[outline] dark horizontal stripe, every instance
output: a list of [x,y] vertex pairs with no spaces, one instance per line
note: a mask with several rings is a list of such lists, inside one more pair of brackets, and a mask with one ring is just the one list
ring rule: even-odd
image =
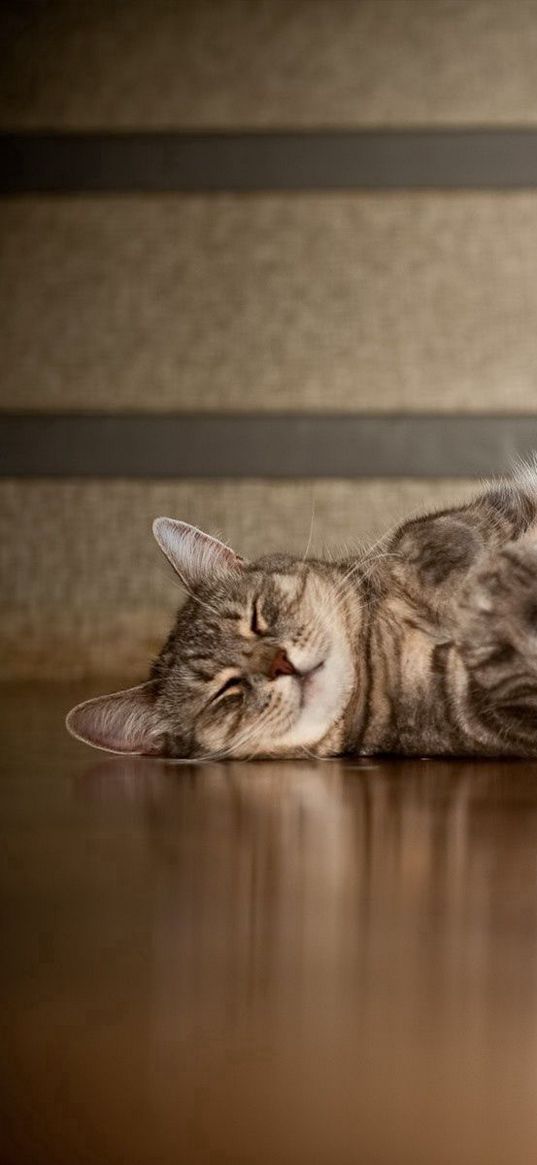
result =
[[522,188],[537,185],[537,130],[526,129],[506,130],[457,129],[426,131],[238,132],[206,133],[135,132],[125,133],[21,133],[0,135],[0,189],[7,194],[30,192],[109,192],[305,190],[367,188]]
[[66,415],[4,414],[0,416],[0,472],[1,476],[188,478],[287,477],[390,477],[481,476],[509,470],[516,457],[528,457],[537,447],[537,416],[345,415],[198,415]]

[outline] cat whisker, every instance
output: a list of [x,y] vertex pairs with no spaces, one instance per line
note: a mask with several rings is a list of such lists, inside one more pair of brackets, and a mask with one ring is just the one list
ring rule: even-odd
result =
[[305,562],[307,559],[311,544],[313,535],[314,524],[315,518],[315,500],[313,497],[312,504],[312,510],[309,533],[305,551],[301,562]]

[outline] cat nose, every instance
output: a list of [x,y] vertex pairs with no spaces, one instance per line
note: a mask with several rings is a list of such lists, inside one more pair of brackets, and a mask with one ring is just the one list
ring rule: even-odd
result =
[[276,653],[270,662],[268,668],[268,677],[272,680],[281,675],[293,675],[297,674],[296,670],[289,659],[284,649],[278,649]]

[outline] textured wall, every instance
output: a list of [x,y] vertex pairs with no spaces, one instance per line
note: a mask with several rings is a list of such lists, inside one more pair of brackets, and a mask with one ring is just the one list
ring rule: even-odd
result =
[[2,5],[6,44],[0,92],[0,115],[3,126],[79,127],[112,126],[236,127],[492,124],[537,124],[537,8],[535,0],[332,0],[94,0],[10,0]]
[[9,200],[1,215],[0,342],[4,357],[2,400],[7,406],[42,409],[243,410],[297,409],[330,410],[529,410],[535,402],[537,357],[537,193],[407,193],[36,199]]
[[0,676],[83,676],[92,672],[143,674],[165,634],[182,592],[151,536],[151,519],[161,514],[178,517],[221,535],[243,555],[250,558],[281,548],[303,554],[310,542],[310,553],[346,551],[371,541],[400,518],[427,503],[440,506],[463,498],[475,490],[475,483],[436,480],[268,482],[267,481],[214,481],[140,482],[133,481],[91,482],[4,481],[0,486],[0,575],[5,582],[0,608]]
[[[4,198],[0,208],[0,409],[105,411],[236,410],[534,412],[537,357],[537,192],[392,192],[297,194]],[[2,6],[4,50],[0,90],[0,127],[7,129],[191,129],[494,126],[537,126],[537,0],[168,0],[8,0]],[[119,671],[142,675],[167,626],[180,593],[152,543],[149,523],[159,512],[176,515],[222,535],[249,556],[278,547],[305,550],[315,501],[312,550],[372,539],[404,513],[460,497],[469,482],[407,481],[2,481],[0,494],[0,674],[53,676]]]

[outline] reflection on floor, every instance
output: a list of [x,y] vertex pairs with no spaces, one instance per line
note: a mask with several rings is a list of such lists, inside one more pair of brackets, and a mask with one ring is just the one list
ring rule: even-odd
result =
[[535,1160],[537,1131],[537,763],[495,762],[376,761],[186,765],[102,756],[69,739],[63,730],[63,712],[82,695],[80,688],[54,686],[3,688],[1,779],[3,939],[2,976],[4,1015],[1,1161],[7,1165],[74,1165],[75,1161],[136,1165],[276,1165],[528,1165]]

